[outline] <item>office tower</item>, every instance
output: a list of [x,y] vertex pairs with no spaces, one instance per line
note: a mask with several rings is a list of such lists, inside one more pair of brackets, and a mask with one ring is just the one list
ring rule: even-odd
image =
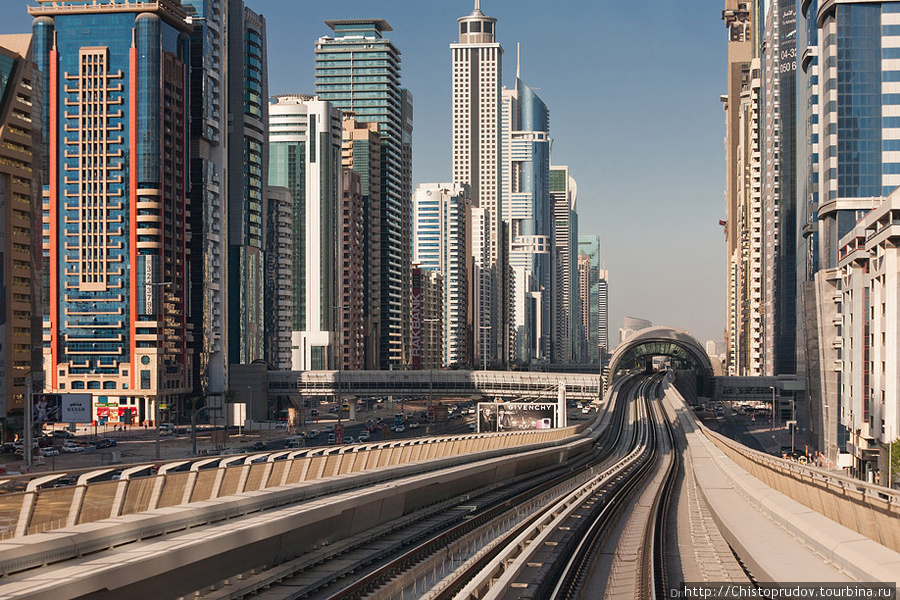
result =
[[337,369],[340,365],[339,314],[341,310],[339,265],[341,186],[341,113],[330,103],[307,95],[287,94],[273,97],[269,110],[269,183],[289,189],[293,199],[293,308],[291,345],[293,370]]
[[364,263],[363,300],[365,308],[363,317],[364,369],[375,370],[380,369],[380,357],[379,344],[380,338],[381,284],[381,225],[381,145],[378,123],[359,123],[352,115],[344,112],[343,128],[342,166],[352,170],[359,175],[363,214],[365,226],[363,232]]
[[[798,117],[797,122],[797,169],[798,249],[797,253],[798,305],[798,341],[797,362],[798,376],[806,380],[807,390],[808,433],[812,447],[821,448],[825,411],[822,402],[821,372],[824,365],[820,361],[820,352],[817,319],[815,275],[819,267],[818,205],[819,155],[818,86],[818,37],[817,22],[818,0],[801,3],[799,19],[797,51],[801,58],[797,74]],[[833,418],[832,430],[836,430],[836,422]]]
[[626,316],[623,320],[623,326],[619,331],[619,342],[621,343],[625,341],[630,337],[639,331],[653,326],[652,322],[648,320],[634,317]]
[[379,360],[381,368],[400,366],[409,355],[408,344],[408,296],[411,242],[410,222],[411,184],[410,176],[412,96],[400,87],[400,51],[382,34],[393,30],[383,19],[325,21],[334,33],[333,37],[320,37],[316,45],[316,91],[319,98],[330,102],[338,109],[353,112],[358,123],[378,123],[381,143],[380,222],[380,329]]
[[339,264],[340,316],[339,329],[342,358],[341,368],[345,370],[365,370],[366,347],[365,326],[364,316],[366,311],[364,285],[366,273],[365,234],[366,227],[361,179],[360,175],[351,169],[342,167],[342,200],[339,224],[341,234],[339,250]]
[[600,364],[601,353],[608,350],[608,323],[606,309],[605,278],[601,279],[601,275],[605,275],[605,271],[601,269],[600,256],[600,237],[595,235],[578,235],[578,252],[579,280],[581,292],[583,343],[585,349],[584,362],[591,364]]
[[267,165],[268,155],[266,148],[268,116],[266,33],[265,18],[244,6],[243,0],[228,0],[227,28],[229,33],[227,98],[228,114],[227,159],[229,168],[227,172],[228,306],[228,359],[231,364],[249,364],[264,356],[264,232]]
[[722,16],[728,32],[727,94],[722,96],[726,122],[726,213],[725,228],[728,275],[726,338],[728,372],[733,375],[762,375],[764,368],[763,340],[765,331],[763,270],[764,244],[760,115],[761,111],[761,71],[759,55],[759,4],[755,1],[726,0]]
[[511,275],[509,290],[510,298],[510,361],[517,364],[548,361],[550,356],[550,299],[554,292],[551,277],[551,250],[552,222],[549,189],[549,110],[534,91],[517,78],[515,89],[504,89],[502,93],[501,128],[502,139],[501,170],[503,217],[508,227],[510,243],[509,260]]
[[764,200],[763,227],[765,304],[764,349],[766,375],[796,374],[796,290],[797,213],[796,190],[796,27],[796,2],[792,0],[774,0],[766,17],[766,37],[761,59],[763,74],[763,196]]
[[45,390],[53,392],[85,391],[93,395],[93,417],[99,421],[116,421],[127,412],[140,419],[176,418],[185,411],[179,400],[192,389],[186,293],[189,289],[188,253],[188,59],[191,29],[176,1],[85,3],[47,0],[32,8],[35,55],[45,96],[44,122],[48,131],[48,175],[45,187],[45,241],[49,262],[49,306],[44,322]]
[[265,267],[265,295],[267,308],[264,321],[265,337],[264,360],[278,370],[291,370],[291,343],[294,301],[294,288],[292,284],[294,248],[294,199],[289,189],[275,185],[267,187]]
[[224,394],[227,388],[226,260],[227,256],[225,191],[227,120],[225,108],[226,0],[182,0],[181,4],[188,16],[191,26],[190,111],[190,139],[189,188],[191,239],[189,243],[190,261],[189,317],[193,328],[193,336],[190,346],[193,350],[193,373],[194,393],[204,399],[211,421],[224,417]]
[[439,270],[420,268],[414,265],[411,270],[410,339],[410,368],[416,370],[440,368],[443,363],[443,338],[442,334],[444,306],[444,282]]
[[553,290],[551,297],[551,312],[553,316],[551,323],[551,362],[565,364],[575,362],[577,316],[580,311],[577,290],[577,257],[578,223],[576,210],[577,186],[574,178],[570,176],[568,166],[551,166],[549,174],[549,190],[553,219],[552,240],[553,258],[551,263]]
[[480,8],[480,0],[475,0],[474,12],[458,19],[459,42],[450,45],[452,58],[452,105],[451,109],[453,181],[470,185],[472,206],[486,210],[488,236],[485,256],[473,255],[483,282],[475,288],[478,294],[473,300],[478,313],[473,316],[473,326],[478,328],[475,347],[475,362],[505,365],[509,357],[508,336],[507,242],[504,235],[500,182],[501,114],[502,64],[503,50],[496,40],[496,19],[484,15]]
[[443,298],[440,316],[443,327],[443,340],[442,365],[469,365],[472,359],[467,353],[470,331],[468,314],[470,260],[467,233],[470,204],[467,184],[439,183],[427,183],[417,186],[413,199],[413,222],[414,244],[413,262],[423,270],[433,270],[440,273],[443,284]]
[[849,261],[866,260],[868,251],[883,252],[879,240],[859,240],[853,230],[864,231],[867,236],[878,227],[867,220],[858,224],[868,211],[878,208],[900,183],[900,78],[896,77],[900,46],[900,2],[851,2],[838,4],[819,3],[816,11],[819,100],[816,106],[819,126],[819,193],[818,214],[819,270],[815,275],[821,395],[820,401],[822,430],[820,449],[837,465],[840,453],[850,452],[855,472],[864,477],[876,469],[877,454],[890,433],[891,404],[897,403],[897,393],[880,398],[880,382],[889,376],[897,355],[881,355],[881,332],[889,332],[897,315],[875,286],[890,286],[885,269],[891,268],[887,252],[882,264],[869,263],[869,275],[861,274],[857,283],[850,281]]
[[608,303],[609,276],[607,269],[599,269],[597,275],[597,337],[598,357],[602,366],[605,367],[608,361],[610,352],[609,337]]
[[479,299],[484,298],[486,294],[490,294],[490,289],[493,279],[487,262],[489,255],[491,234],[490,225],[490,215],[486,208],[472,206],[470,210],[468,235],[470,240],[468,250],[471,262],[470,277],[470,291],[468,303],[470,310],[470,319],[473,338],[469,354],[473,357],[472,366],[479,366],[486,371],[489,357],[487,352],[479,352],[477,348],[491,348],[490,338],[493,327],[490,321],[485,320],[489,314],[488,311],[482,311]]
[[42,99],[40,83],[33,70],[32,38],[30,34],[0,36],[0,416],[8,426],[14,421],[13,429],[21,429],[23,422],[26,379],[41,370],[42,352],[41,348],[42,282],[44,271],[41,248],[41,219]]

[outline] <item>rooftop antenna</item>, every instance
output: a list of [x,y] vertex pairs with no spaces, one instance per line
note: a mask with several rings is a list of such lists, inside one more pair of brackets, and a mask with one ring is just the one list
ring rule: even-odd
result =
[[517,42],[517,63],[516,74],[516,78],[519,79],[520,75],[520,43]]
[[475,11],[480,11],[480,0],[475,0]]

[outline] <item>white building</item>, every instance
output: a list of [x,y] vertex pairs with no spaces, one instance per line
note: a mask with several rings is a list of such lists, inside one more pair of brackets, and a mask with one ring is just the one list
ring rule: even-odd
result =
[[291,336],[291,369],[296,370],[336,369],[340,360],[338,326],[340,306],[339,224],[339,213],[341,202],[341,166],[342,124],[340,111],[327,102],[308,95],[289,94],[275,97],[269,107],[270,185],[285,187],[291,192],[294,202],[294,266],[292,275],[294,302],[293,326]]
[[426,183],[418,186],[413,197],[413,262],[421,268],[440,272],[443,283],[443,292],[441,321],[443,325],[443,364],[469,365],[467,335],[468,325],[469,273],[472,272],[467,243],[467,224],[469,208],[468,184]]
[[[496,41],[496,19],[484,15],[480,9],[480,0],[475,0],[475,10],[468,16],[459,18],[459,42],[450,45],[452,57],[452,172],[454,181],[469,183],[473,207],[484,209],[488,235],[485,256],[473,255],[483,278],[489,280],[489,284],[477,286],[478,295],[474,298],[480,330],[476,338],[476,362],[482,362],[484,351],[491,362],[505,362],[506,329],[505,286],[503,277],[506,253],[500,192],[500,108],[503,48]],[[482,343],[488,339],[490,347],[485,351]]]

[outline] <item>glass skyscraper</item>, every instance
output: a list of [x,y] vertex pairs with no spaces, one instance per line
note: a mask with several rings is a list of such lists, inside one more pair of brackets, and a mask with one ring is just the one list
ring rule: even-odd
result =
[[357,123],[378,123],[381,138],[380,259],[380,365],[382,369],[409,362],[408,334],[408,307],[411,248],[411,161],[412,96],[400,87],[400,51],[382,34],[393,30],[384,19],[325,21],[334,33],[333,37],[322,37],[316,43],[316,93],[320,99],[329,101],[337,108],[354,113]]
[[185,22],[185,14],[176,1],[96,3],[47,1],[28,9],[34,18],[35,58],[45,92],[44,120],[49,141],[44,204],[45,239],[49,266],[49,305],[44,321],[46,391],[85,390],[93,395],[93,417],[99,421],[118,421],[129,413],[138,420],[157,418],[150,399],[155,397],[164,419],[177,407],[178,400],[192,388],[186,291],[190,288],[187,247],[189,230],[187,197],[188,143],[188,78],[191,27]]

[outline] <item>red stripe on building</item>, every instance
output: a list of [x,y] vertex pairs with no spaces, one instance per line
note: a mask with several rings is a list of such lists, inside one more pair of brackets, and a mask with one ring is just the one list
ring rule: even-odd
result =
[[49,177],[49,296],[51,363],[51,386],[53,390],[58,389],[58,321],[59,315],[58,300],[58,292],[60,284],[58,277],[58,247],[59,243],[58,230],[58,156],[59,151],[57,126],[58,116],[58,93],[57,72],[58,52],[54,49],[49,52],[49,161],[50,172]]
[[130,390],[136,390],[136,371],[137,367],[136,350],[137,285],[136,277],[137,269],[137,138],[137,51],[133,45],[129,52],[129,150],[130,162],[128,166],[129,172],[129,281],[129,318],[130,340]]

